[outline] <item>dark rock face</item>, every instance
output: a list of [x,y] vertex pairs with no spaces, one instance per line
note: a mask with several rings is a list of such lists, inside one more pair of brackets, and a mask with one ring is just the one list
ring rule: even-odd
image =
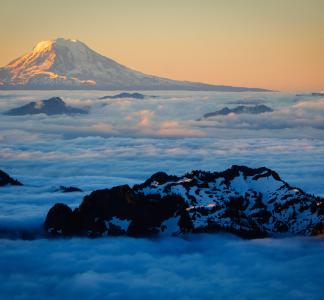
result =
[[265,167],[253,169],[243,166],[233,166],[222,172],[215,172],[193,171],[180,177],[172,176],[162,172],[156,173],[143,183],[132,188],[126,185],[95,191],[84,198],[80,206],[72,212],[69,208],[60,204],[54,206],[49,212],[45,222],[45,229],[51,234],[91,236],[114,235],[147,236],[158,234],[176,235],[188,232],[231,232],[243,237],[255,237],[274,236],[279,234],[306,235],[324,233],[324,199],[307,194],[300,189],[294,188],[280,178],[276,172]]
[[73,213],[71,209],[66,205],[61,203],[57,203],[49,210],[45,223],[45,228],[49,228],[50,224],[50,228],[49,232],[53,235],[69,235],[75,232],[75,230],[73,220]]
[[265,105],[261,104],[259,105],[250,106],[242,105],[238,106],[232,109],[226,107],[218,111],[213,112],[205,114],[202,118],[208,118],[218,116],[222,116],[227,115],[231,113],[238,114],[259,114],[269,112],[273,112],[273,109]]
[[138,93],[130,93],[124,92],[115,95],[109,96],[105,96],[100,98],[98,98],[102,100],[106,99],[110,99],[127,98],[140,99],[144,99],[146,96],[142,94]]
[[60,97],[54,97],[49,99],[36,102],[31,102],[27,104],[17,108],[11,109],[3,114],[13,116],[28,115],[39,114],[43,113],[47,115],[56,115],[65,114],[69,115],[78,114],[85,114],[89,113],[85,110],[68,106],[65,103]]
[[[169,196],[162,198],[158,196],[147,197],[137,194],[127,185],[102,190],[94,191],[89,195],[85,196],[80,206],[72,212],[66,205],[58,204],[52,207],[48,214],[45,223],[45,229],[52,234],[75,235],[97,236],[106,234],[112,235],[146,236],[158,233],[163,221],[172,217],[183,207],[184,203],[182,198],[177,196]],[[68,231],[66,227],[66,224],[71,225]],[[54,218],[56,213],[59,218]],[[61,227],[58,225],[62,223]]]
[[0,170],[0,186],[11,185],[18,186],[22,186],[23,184],[17,180],[16,180],[12,178],[6,173],[4,171]]
[[60,188],[55,191],[60,191],[64,193],[78,192],[82,192],[82,190],[80,188],[72,186],[60,186]]

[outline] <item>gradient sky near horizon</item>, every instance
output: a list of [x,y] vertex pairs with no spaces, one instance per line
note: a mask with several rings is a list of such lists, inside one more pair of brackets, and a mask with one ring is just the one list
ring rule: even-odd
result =
[[0,0],[0,65],[4,66],[10,61],[31,50],[38,41],[61,37],[79,39],[96,51],[134,69],[150,74],[177,79],[238,86],[261,87],[286,91],[324,91],[324,0],[172,0],[157,1],[151,0],[105,0],[58,0],[54,1],[46,0]]

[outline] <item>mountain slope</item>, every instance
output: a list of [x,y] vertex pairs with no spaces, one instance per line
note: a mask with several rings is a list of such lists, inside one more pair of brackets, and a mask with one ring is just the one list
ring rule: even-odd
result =
[[265,167],[254,169],[243,166],[234,166],[222,172],[214,172],[194,171],[181,177],[171,176],[161,172],[155,174],[142,184],[136,185],[132,188],[126,185],[95,191],[85,197],[79,207],[73,211],[64,204],[57,204],[49,210],[45,223],[45,229],[52,235],[83,235],[88,236],[117,235],[145,236],[155,234],[162,234],[173,235],[188,232],[217,232],[222,231],[234,233],[244,237],[256,237],[273,236],[281,234],[300,235],[312,235],[324,232],[324,199],[307,194],[300,189],[292,187],[280,178],[277,173]]
[[35,46],[32,51],[21,57],[14,60],[4,67],[0,69],[0,89],[94,89],[141,89],[145,90],[164,89],[205,90],[226,91],[267,91],[263,89],[222,86],[172,80],[155,76],[147,75],[131,69],[97,53],[80,41],[59,38],[51,41],[42,41]]

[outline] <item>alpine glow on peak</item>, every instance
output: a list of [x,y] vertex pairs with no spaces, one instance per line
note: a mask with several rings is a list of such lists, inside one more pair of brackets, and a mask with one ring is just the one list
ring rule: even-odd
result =
[[107,57],[100,55],[81,42],[76,40],[58,38],[50,41],[42,41],[37,44],[32,51],[14,60],[4,67],[0,69],[0,88],[5,89],[106,89],[116,90],[120,89],[135,90],[203,90],[226,91],[268,91],[263,89],[226,86],[174,80],[145,74],[131,69]]

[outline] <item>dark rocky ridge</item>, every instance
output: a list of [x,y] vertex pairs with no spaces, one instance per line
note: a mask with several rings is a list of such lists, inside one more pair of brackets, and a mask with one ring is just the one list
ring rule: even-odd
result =
[[60,186],[59,189],[56,190],[56,192],[70,193],[75,192],[82,192],[82,189],[78,188],[79,187],[69,186]]
[[269,112],[273,112],[273,109],[263,104],[260,104],[252,106],[244,105],[240,105],[231,109],[227,107],[225,107],[222,109],[214,112],[208,113],[207,113],[202,117],[204,118],[208,118],[218,116],[223,116],[227,115],[231,113],[238,114],[259,114]]
[[67,106],[65,102],[61,98],[57,97],[54,97],[47,100],[43,100],[36,102],[31,102],[27,104],[10,110],[3,114],[13,116],[28,115],[39,114],[43,113],[47,115],[56,115],[65,114],[69,115],[78,114],[85,114],[89,113],[86,110],[72,107],[71,106]]
[[16,180],[11,177],[6,173],[4,171],[0,170],[0,186],[12,185],[17,186],[22,186],[23,184],[17,180]]
[[98,98],[101,100],[107,99],[111,99],[128,98],[139,99],[143,99],[148,96],[138,93],[132,93],[124,92],[115,95],[109,96],[105,96]]
[[73,210],[64,204],[55,204],[49,211],[44,224],[45,230],[52,236],[89,236],[93,237],[107,235],[148,236],[158,234],[176,235],[188,232],[196,233],[203,232],[231,232],[243,237],[255,237],[274,236],[283,234],[298,235],[314,235],[324,232],[324,199],[307,194],[300,189],[294,188],[280,178],[277,173],[264,167],[255,169],[242,166],[234,166],[222,172],[214,172],[194,171],[179,177],[160,172],[155,174],[142,184],[136,185],[132,188],[126,185],[95,191],[85,197],[79,207]]

